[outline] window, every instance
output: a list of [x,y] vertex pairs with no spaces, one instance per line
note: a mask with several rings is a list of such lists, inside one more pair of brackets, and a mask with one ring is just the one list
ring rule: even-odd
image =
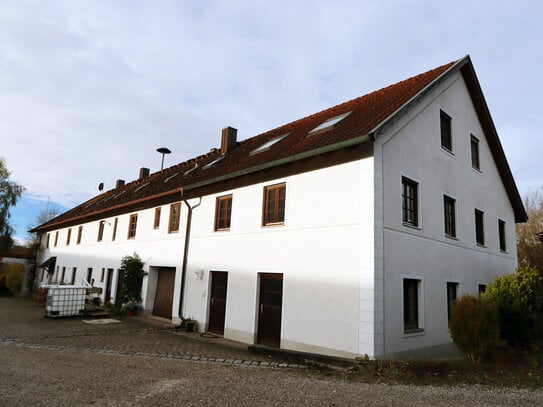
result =
[[402,177],[402,219],[403,223],[411,226],[418,227],[418,183],[409,179],[405,177]]
[[179,203],[175,203],[177,204],[172,204],[170,208],[170,215],[169,222],[168,233],[178,232],[179,231],[180,221],[180,212],[181,204]]
[[88,268],[87,271],[86,281],[90,284],[92,284],[92,273],[93,269],[92,268]]
[[102,267],[101,272],[100,282],[103,282],[104,280],[105,268],[103,268]]
[[54,247],[56,247],[58,242],[58,240],[59,232],[57,232],[59,231],[55,232],[55,236]]
[[116,237],[118,222],[118,218],[115,218],[114,223],[112,235],[112,241],[115,241]]
[[452,307],[457,298],[459,284],[457,283],[451,282],[447,282],[447,317],[449,322],[450,322]]
[[325,121],[318,126],[316,127],[307,134],[311,135],[316,133],[322,131],[326,130],[332,127],[338,123],[352,113],[353,112],[347,112],[329,119]]
[[441,138],[441,147],[450,152],[452,152],[452,139],[451,122],[451,118],[447,114],[440,110],[440,116]]
[[219,197],[216,200],[215,230],[229,230],[230,228],[231,219],[232,199],[232,194],[227,196]]
[[289,135],[291,133],[287,133],[280,136],[273,138],[250,152],[249,155],[252,155],[260,153],[260,152],[268,150],[274,145]]
[[67,247],[70,243],[72,229],[70,227],[67,232],[66,245]]
[[160,226],[160,225],[161,207],[157,207],[156,209],[155,207],[154,224],[154,229],[158,229]]
[[471,155],[472,167],[475,169],[480,170],[479,146],[479,141],[475,136],[471,135]]
[[486,290],[486,284],[479,284],[478,287],[478,291],[479,295],[483,294]]
[[484,214],[482,211],[475,209],[475,219],[476,239],[476,243],[479,245],[484,246],[485,242],[484,229]]
[[99,224],[98,234],[97,241],[102,241],[103,237],[105,221],[100,221]]
[[81,243],[83,228],[83,226],[79,226],[78,229],[77,244],[80,244]]
[[505,252],[506,250],[506,244],[505,225],[505,221],[498,219],[499,239],[499,245],[500,251]]
[[70,284],[73,285],[75,284],[75,280],[77,269],[78,268],[74,267],[72,269],[72,274]]
[[46,248],[49,248],[50,242],[50,234],[48,233],[47,235]]
[[404,332],[407,333],[417,332],[422,330],[419,323],[419,290],[420,280],[405,278],[403,281],[403,290]]
[[60,284],[64,284],[65,275],[66,269],[66,267],[62,267],[62,272],[60,282]]
[[274,186],[264,187],[264,194],[263,225],[283,224],[284,222],[285,212],[286,184],[279,184]]
[[132,214],[131,216],[130,214],[129,224],[128,235],[128,239],[134,239],[136,235],[137,223],[138,214]]
[[445,235],[449,237],[456,237],[456,230],[455,199],[449,197],[444,194],[444,223]]

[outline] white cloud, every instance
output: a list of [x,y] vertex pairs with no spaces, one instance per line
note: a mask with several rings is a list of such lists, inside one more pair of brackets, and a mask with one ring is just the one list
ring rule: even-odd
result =
[[29,193],[70,207],[95,194],[99,181],[111,189],[116,178],[135,179],[141,165],[157,171],[161,162],[156,147],[167,146],[174,152],[165,158],[167,166],[218,147],[221,128],[231,125],[239,129],[240,138],[245,138],[456,59],[471,54],[498,129],[505,129],[502,140],[518,183],[543,184],[535,163],[525,161],[523,151],[542,151],[538,130],[543,127],[540,100],[542,56],[539,41],[543,34],[538,20],[542,8],[537,1],[521,1],[509,4],[461,1],[444,5],[435,2],[315,1],[285,2],[208,1],[190,2],[101,1],[85,2],[36,0],[5,3],[0,10],[0,156],[5,157],[14,179],[26,186]]

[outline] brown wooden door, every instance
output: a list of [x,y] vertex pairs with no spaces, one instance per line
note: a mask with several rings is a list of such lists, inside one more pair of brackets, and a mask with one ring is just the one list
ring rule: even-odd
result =
[[260,274],[259,316],[258,321],[258,328],[257,339],[258,343],[269,346],[276,347],[280,347],[281,327],[282,301],[283,287],[283,274]]
[[222,335],[224,332],[227,290],[228,274],[227,272],[211,272],[211,289],[208,330],[211,332]]
[[173,298],[175,279],[175,268],[159,268],[158,275],[157,286],[153,310],[153,315],[171,319],[172,317]]

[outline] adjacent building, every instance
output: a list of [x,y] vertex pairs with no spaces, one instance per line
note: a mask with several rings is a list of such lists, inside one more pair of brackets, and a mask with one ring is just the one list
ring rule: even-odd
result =
[[135,182],[118,181],[115,188],[97,196],[35,229],[40,234],[43,250],[41,281],[65,284],[79,283],[83,279],[103,289],[103,301],[115,301],[121,257],[137,252],[143,260],[148,273],[143,282],[143,310],[176,322],[189,316],[199,321],[200,328],[246,344],[258,343],[284,349],[351,358],[367,355],[372,358],[402,356],[451,345],[448,323],[451,303],[462,294],[478,294],[496,276],[514,272],[516,266],[515,223],[526,221],[526,214],[469,56],[240,142],[231,126],[222,131],[221,148],[153,174],[143,168]]

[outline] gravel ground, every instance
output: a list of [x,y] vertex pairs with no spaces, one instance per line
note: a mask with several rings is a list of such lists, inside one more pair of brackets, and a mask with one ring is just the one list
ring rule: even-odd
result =
[[[0,298],[0,406],[40,405],[49,406],[95,405],[120,406],[130,405],[235,406],[374,406],[536,406],[543,405],[543,389],[531,390],[477,386],[448,387],[376,384],[361,383],[344,374],[298,369],[264,367],[267,362],[259,361],[260,357],[249,353],[243,347],[218,340],[214,342],[180,335],[156,327],[156,323],[142,318],[125,320],[117,325],[90,326],[79,319],[44,320],[42,311],[28,301]],[[227,358],[237,358],[241,364],[225,363]],[[214,356],[216,361],[210,363],[208,356]],[[269,363],[281,362],[272,358]],[[193,355],[198,361],[188,360]]]

